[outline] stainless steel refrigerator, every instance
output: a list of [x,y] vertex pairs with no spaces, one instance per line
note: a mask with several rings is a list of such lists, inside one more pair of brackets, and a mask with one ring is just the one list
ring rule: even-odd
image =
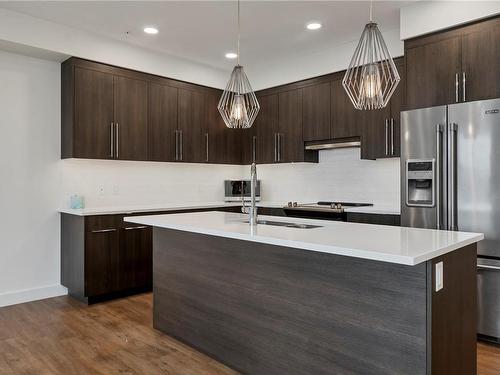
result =
[[449,105],[401,112],[401,221],[403,226],[479,232],[485,233],[485,239],[478,244],[478,334],[483,338],[500,342],[500,99],[489,100]]

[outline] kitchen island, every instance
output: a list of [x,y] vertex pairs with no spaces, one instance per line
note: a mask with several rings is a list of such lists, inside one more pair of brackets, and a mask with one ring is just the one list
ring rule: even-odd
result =
[[[153,256],[154,327],[192,346],[243,373],[258,374],[476,374],[476,243],[484,238],[482,234],[454,232],[350,223],[268,217],[258,217],[264,223],[250,227],[247,215],[219,212],[127,217],[126,221],[154,227]],[[442,263],[443,281],[435,273]]]

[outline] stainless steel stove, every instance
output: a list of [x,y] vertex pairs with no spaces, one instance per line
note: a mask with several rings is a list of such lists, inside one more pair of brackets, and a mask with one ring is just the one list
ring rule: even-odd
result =
[[306,203],[300,204],[296,202],[288,202],[288,205],[284,207],[285,214],[290,217],[309,218],[330,220],[339,221],[347,221],[347,216],[345,210],[346,208],[357,207],[374,206],[370,203],[359,203],[335,201],[320,201],[315,203]]

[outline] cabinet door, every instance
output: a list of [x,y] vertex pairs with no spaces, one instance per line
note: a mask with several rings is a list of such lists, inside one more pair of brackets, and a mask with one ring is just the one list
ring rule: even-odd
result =
[[428,38],[430,39],[419,40],[420,43],[425,43],[405,50],[406,64],[406,99],[407,109],[411,109],[435,106],[448,104],[456,102],[459,86],[456,85],[456,74],[461,73],[461,37],[459,36],[434,41],[435,35]]
[[304,141],[315,141],[331,139],[330,128],[331,121],[330,116],[331,96],[330,82],[326,82],[321,84],[305,87],[302,94],[303,100],[302,106],[303,134]]
[[256,130],[256,163],[273,163],[277,162],[277,144],[278,122],[278,94],[273,94],[269,95],[257,97],[261,107],[258,115],[254,123]]
[[120,282],[120,253],[118,237],[118,230],[115,225],[108,227],[94,228],[85,234],[85,266],[84,270],[85,276],[85,296],[96,296],[114,292],[121,289]]
[[363,132],[361,148],[361,159],[367,159],[390,158],[400,156],[400,112],[402,107],[402,103],[404,90],[404,65],[402,59],[397,59],[395,63],[401,78],[401,80],[386,107],[378,110],[365,111],[367,117],[367,121],[363,126]]
[[177,89],[172,87],[151,83],[149,86],[149,114],[148,129],[149,145],[148,150],[149,156],[149,160],[158,161],[175,161],[177,120]]
[[404,105],[406,82],[406,76],[405,63],[403,58],[395,60],[395,63],[399,73],[401,80],[390,101],[391,114],[390,117],[390,153],[389,157],[400,157],[401,149],[400,117],[401,118],[400,114],[403,109]]
[[304,161],[304,144],[302,130],[302,89],[298,89],[280,93],[278,99],[279,117],[278,150],[278,162],[297,162]]
[[[241,164],[251,164],[252,162],[256,162],[257,154],[256,156],[257,146],[257,140],[256,121],[250,129],[242,129],[240,133],[241,151]],[[260,116],[260,111],[257,117]]]
[[217,108],[221,93],[213,94],[207,94],[208,131],[204,134],[205,138],[205,161],[212,163],[237,164],[241,163],[241,130],[228,128],[224,122]]
[[357,137],[361,136],[362,129],[367,116],[365,111],[357,110],[353,105],[342,85],[342,79],[337,79],[331,83],[331,98],[332,102],[331,106],[332,110],[331,122],[331,132],[332,138],[338,138]]
[[147,127],[148,105],[148,82],[124,77],[114,76],[114,106],[116,130],[116,138],[115,157],[124,160],[148,160],[148,131]]
[[75,67],[74,72],[74,129],[73,140],[74,144],[73,157],[78,158],[108,159],[112,158],[112,149],[111,130],[113,119],[113,76],[102,72]]
[[205,134],[208,128],[208,121],[206,109],[206,97],[204,93],[200,91],[196,91],[179,89],[178,96],[178,128],[180,132],[179,137],[179,160],[189,162],[204,162],[206,159],[206,147]]
[[462,51],[462,69],[465,76],[465,91],[461,91],[461,101],[470,101],[495,98],[500,97],[500,17],[492,20],[471,26],[465,29],[466,34],[463,36]]
[[120,286],[122,290],[137,288],[146,288],[152,286],[152,227],[142,226],[124,223],[125,224],[120,230],[119,240],[120,246]]
[[391,128],[390,117],[390,103],[385,108],[374,110],[370,110],[365,112],[367,116],[367,121],[363,124],[363,128],[361,144],[361,159],[373,159],[389,157],[391,150],[391,136],[390,132]]

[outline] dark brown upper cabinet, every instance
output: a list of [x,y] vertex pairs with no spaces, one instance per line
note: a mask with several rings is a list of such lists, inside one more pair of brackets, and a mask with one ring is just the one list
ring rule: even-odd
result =
[[500,17],[496,18],[438,33],[405,41],[406,73],[406,109],[411,109],[500,97],[500,70],[498,62],[500,58]]
[[471,101],[485,99],[491,99],[500,97],[500,17],[492,20],[487,21],[467,27],[462,38],[462,67],[465,80],[465,86],[463,87],[462,98],[467,101]]
[[387,106],[378,110],[370,110],[364,111],[368,118],[363,125],[361,143],[361,159],[372,159],[400,157],[400,114],[402,106],[405,81],[404,74],[404,63],[403,58],[395,59],[395,64],[398,70],[401,79]]
[[206,159],[206,140],[205,135],[208,130],[208,121],[206,107],[206,96],[203,92],[191,90],[179,89],[178,96],[178,131],[177,136],[178,150],[177,161],[194,162],[204,162]]
[[331,138],[331,86],[331,82],[326,82],[302,88],[302,115],[303,137],[303,141],[313,141],[326,140]]
[[368,120],[368,116],[366,111],[357,110],[353,105],[342,85],[343,74],[339,74],[331,83],[331,137],[336,139],[343,138],[360,137],[362,128]]
[[114,76],[114,111],[115,133],[115,158],[123,160],[148,160],[148,125],[147,121],[148,117],[148,82],[124,77]]
[[302,130],[303,130],[302,123],[302,89],[298,89],[280,93],[278,97],[279,109],[278,120],[277,149],[277,162],[299,162],[304,161],[304,157],[305,151]]
[[178,89],[170,86],[154,83],[150,83],[149,88],[149,128],[148,132],[149,138],[149,160],[156,161],[176,161],[178,143],[177,142],[177,128],[178,118],[177,114],[178,100]]
[[114,157],[114,142],[112,138],[113,126],[113,76],[101,72],[63,64],[62,69],[62,157],[109,159]]
[[147,109],[148,96],[147,81],[121,75],[122,70],[113,71],[109,66],[78,59],[72,58],[62,63],[62,158],[120,159],[129,160],[147,160],[148,138]]
[[278,162],[278,139],[277,139],[279,130],[278,115],[278,94],[272,94],[257,97],[260,104],[260,110],[254,122],[256,136],[254,144],[251,146],[255,147],[256,163],[274,163]]
[[224,122],[217,108],[218,103],[223,91],[216,91],[207,95],[208,129],[204,134],[205,140],[205,162],[224,164],[241,164],[241,156],[242,130],[228,128]]

